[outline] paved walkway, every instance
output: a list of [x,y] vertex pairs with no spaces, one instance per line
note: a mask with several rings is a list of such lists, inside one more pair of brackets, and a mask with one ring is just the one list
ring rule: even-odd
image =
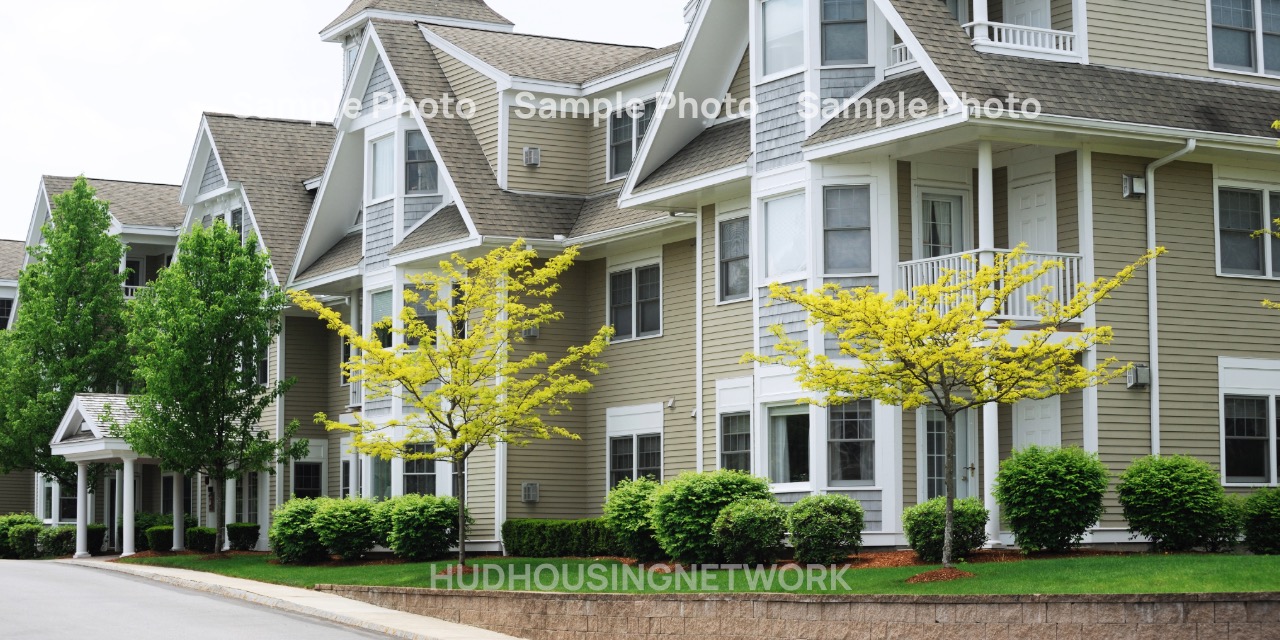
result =
[[428,617],[383,608],[327,593],[230,577],[190,570],[108,562],[101,558],[81,560],[58,560],[54,563],[116,572],[215,595],[242,600],[289,613],[298,614],[392,637],[413,640],[519,640],[508,635]]

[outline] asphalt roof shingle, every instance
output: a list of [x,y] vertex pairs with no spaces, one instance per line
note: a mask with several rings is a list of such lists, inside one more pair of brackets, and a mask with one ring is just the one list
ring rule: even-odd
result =
[[24,263],[26,254],[25,247],[25,242],[16,240],[0,240],[0,280],[18,280],[20,272]]
[[322,31],[327,31],[365,10],[375,10],[411,14],[417,16],[433,16],[506,25],[513,25],[510,21],[496,12],[481,0],[355,0],[348,8]]
[[[903,113],[896,110],[893,117],[878,121],[873,107],[869,112],[863,107],[860,113],[854,105],[826,123],[803,144],[808,147],[908,121],[910,111]],[[924,99],[929,106],[928,115],[936,115],[940,112],[939,94],[933,83],[923,71],[917,71],[888,79],[863,95],[864,104],[874,105],[879,99],[890,99],[896,103],[899,93],[904,97],[904,104],[909,104],[917,98]]]
[[708,128],[664,163],[637,186],[636,192],[643,192],[745,163],[751,157],[751,120],[739,119]]
[[426,25],[429,30],[497,69],[512,76],[556,82],[580,83],[637,65],[659,52],[653,48],[580,41],[541,36],[432,25]]
[[347,235],[312,264],[300,275],[294,280],[302,281],[342,271],[359,265],[363,257],[363,231],[356,231]]
[[618,192],[605,195],[585,201],[577,222],[568,237],[572,239],[595,233],[613,230],[658,219],[667,219],[671,216],[668,212],[637,209],[622,209],[618,207]]
[[407,236],[391,251],[390,255],[395,256],[443,243],[464,239],[470,236],[470,232],[460,211],[456,205],[449,205],[439,210],[429,219],[416,228]]
[[245,118],[220,114],[205,114],[214,143],[229,180],[241,183],[275,270],[281,282],[286,281],[312,208],[314,193],[305,189],[304,182],[325,168],[336,135],[333,126],[300,121]]
[[[97,198],[110,203],[109,211],[121,224],[128,225],[164,227],[180,227],[186,215],[186,207],[179,202],[180,186],[107,180],[88,178],[88,183],[95,189]],[[44,176],[43,180],[50,199],[72,188],[76,177]]]

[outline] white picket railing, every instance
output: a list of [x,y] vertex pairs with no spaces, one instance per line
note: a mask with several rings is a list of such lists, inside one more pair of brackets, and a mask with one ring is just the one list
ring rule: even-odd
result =
[[136,286],[124,285],[124,299],[129,300],[134,299],[142,288],[142,286]]
[[984,30],[991,43],[1002,47],[1026,51],[1066,56],[1077,55],[1076,34],[1072,32],[995,22],[975,22],[965,25],[975,38]]
[[901,44],[896,44],[891,47],[888,66],[890,69],[894,67],[910,64],[916,61],[913,54],[904,42]]
[[[1049,295],[1050,299],[1060,302],[1069,301],[1075,294],[1081,281],[1080,270],[1081,256],[1077,254],[1042,252],[1024,252],[1019,260],[1019,264],[1033,263],[1038,264],[1050,260],[1060,261],[1063,266],[1059,269],[1053,269],[1026,285],[1007,301],[998,316],[1015,320],[1037,320],[1041,317],[1036,311],[1036,302],[1031,296]],[[945,273],[950,272],[971,276],[977,270],[979,251],[971,251],[941,257],[901,263],[899,267],[897,288],[911,293],[915,287],[936,283]],[[1011,250],[999,249],[994,253],[1009,254]],[[943,308],[943,314],[951,309]]]

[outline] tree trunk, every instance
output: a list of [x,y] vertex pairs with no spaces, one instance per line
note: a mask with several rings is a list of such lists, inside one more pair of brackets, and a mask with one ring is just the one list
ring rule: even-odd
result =
[[215,529],[216,529],[214,551],[215,554],[222,554],[224,543],[224,533],[226,525],[226,513],[224,504],[226,491],[226,477],[215,477],[210,480],[213,480],[214,485]]
[[943,566],[947,568],[954,567],[952,562],[954,529],[954,507],[956,491],[956,448],[957,444],[955,415],[947,413],[945,417],[945,487],[946,491],[945,504],[945,518],[944,541],[942,559]]
[[453,492],[458,501],[457,525],[458,539],[458,565],[460,569],[466,567],[466,542],[465,491],[463,479],[463,475],[458,468],[465,464],[465,459],[460,462],[455,461],[453,473]]

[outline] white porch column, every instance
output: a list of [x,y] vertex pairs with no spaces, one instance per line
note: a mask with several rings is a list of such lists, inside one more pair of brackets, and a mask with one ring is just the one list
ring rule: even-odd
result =
[[126,457],[123,461],[123,508],[122,557],[136,554],[135,532],[135,459]]
[[[226,481],[226,496],[224,500],[225,504],[226,524],[237,522],[236,505],[236,495],[237,483],[235,478]],[[230,549],[229,538],[225,530],[222,532],[224,541],[223,548],[224,551]]]
[[973,0],[973,9],[972,22],[976,23],[973,29],[974,43],[986,43],[990,42],[989,33],[986,24],[989,20],[988,9],[988,0]]
[[984,264],[989,264],[993,257],[991,253],[995,248],[994,215],[994,167],[992,143],[984,140],[979,142],[978,161],[978,250],[982,252],[980,256]]
[[75,558],[85,558],[90,557],[88,535],[88,462],[80,461],[77,465],[77,512],[76,549]]
[[[993,492],[999,461],[999,415],[998,404],[984,405],[982,418],[983,432],[983,495],[984,507],[991,513],[987,528],[988,546],[1002,546],[999,539],[1000,523],[999,510]],[[987,266],[994,264],[995,258],[993,153],[991,141],[979,141],[978,160],[978,247],[980,265]],[[975,20],[986,21],[986,9],[984,0],[975,0]],[[992,305],[993,301],[986,301],[983,305]],[[976,17],[980,7],[981,17]]]
[[179,474],[172,477],[173,487],[172,503],[173,519],[173,551],[184,551],[185,527],[184,497],[183,486],[185,482],[185,477]]
[[122,473],[119,469],[114,472],[115,484],[115,490],[111,498],[114,506],[113,511],[114,522],[109,533],[113,542],[111,548],[117,551],[122,549],[120,537],[122,536],[120,529],[122,525],[123,493],[123,488]]
[[1003,547],[999,537],[1000,529],[1000,512],[993,492],[999,463],[999,438],[998,405],[993,403],[984,406],[982,419],[983,427],[983,496],[984,506],[991,515],[987,525],[988,547]]

